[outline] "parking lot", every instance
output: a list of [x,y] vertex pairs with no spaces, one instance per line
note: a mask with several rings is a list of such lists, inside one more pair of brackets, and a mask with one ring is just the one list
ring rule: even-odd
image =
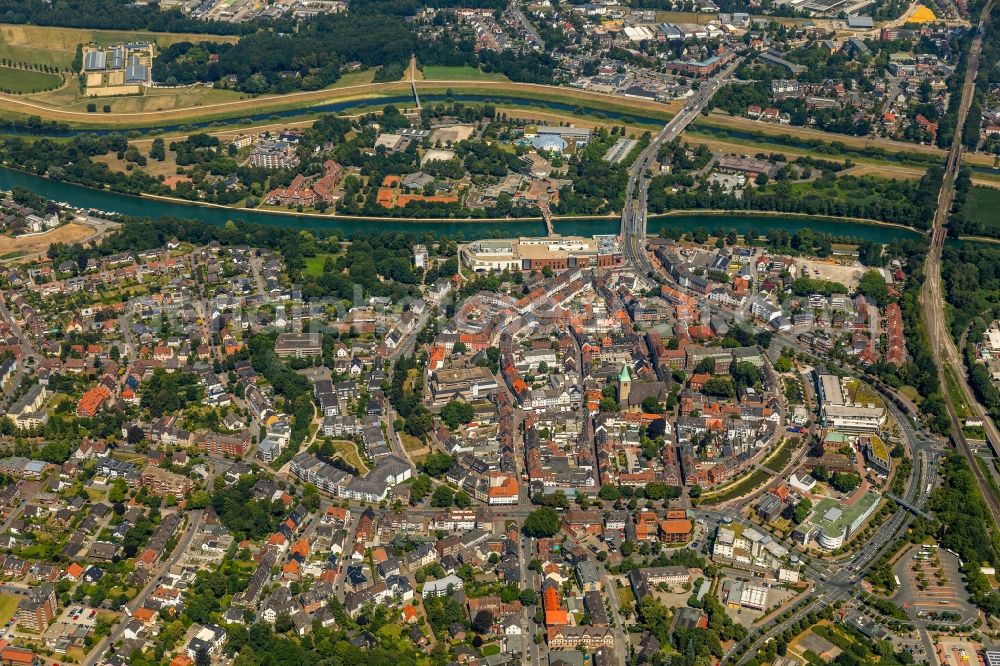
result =
[[978,666],[983,663],[979,653],[982,645],[965,639],[948,639],[942,638],[936,645],[938,659],[943,666]]
[[[976,610],[969,602],[963,586],[957,557],[943,549],[913,546],[900,557],[893,567],[893,573],[899,580],[900,587],[892,600],[905,609],[913,619],[959,622],[976,617]],[[941,613],[953,614],[960,619],[954,617],[938,618]]]

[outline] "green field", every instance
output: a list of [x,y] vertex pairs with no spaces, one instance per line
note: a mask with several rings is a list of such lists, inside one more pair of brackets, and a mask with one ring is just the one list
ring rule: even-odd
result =
[[954,407],[956,415],[960,420],[964,419],[970,416],[971,410],[962,390],[961,390],[958,378],[954,370],[951,365],[946,363],[944,366],[944,372],[948,396]]
[[316,256],[305,258],[305,273],[315,277],[322,276],[326,258],[335,256],[329,253],[317,253]]
[[20,602],[21,596],[16,594],[4,593],[0,593],[0,624],[8,622],[14,615]]
[[426,80],[458,81],[475,80],[502,81],[508,81],[507,77],[499,73],[488,73],[472,67],[466,66],[424,66],[422,71]]
[[786,438],[778,448],[762,461],[761,465],[779,473],[789,464],[796,449],[794,441]]
[[60,75],[42,72],[16,69],[5,67],[0,67],[0,90],[17,94],[39,92],[59,87],[64,82]]
[[734,483],[728,486],[723,487],[717,492],[703,494],[699,501],[699,504],[715,504],[724,502],[741,497],[749,493],[758,487],[766,483],[772,476],[760,469],[755,469],[753,472],[742,477]]
[[361,471],[362,474],[367,473],[368,469],[366,464],[362,461],[358,452],[356,443],[347,440],[335,440],[333,443],[334,450],[349,464]]
[[333,84],[329,88],[333,89],[368,84],[372,83],[374,77],[378,70],[373,68],[352,72],[348,72],[344,74]]
[[976,221],[977,225],[981,230],[981,234],[993,237],[1000,236],[1000,217],[997,213],[1000,208],[1000,189],[974,185],[968,194],[963,213],[967,219]]

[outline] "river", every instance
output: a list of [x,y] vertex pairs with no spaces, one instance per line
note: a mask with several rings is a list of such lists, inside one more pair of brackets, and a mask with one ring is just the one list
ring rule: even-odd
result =
[[[222,225],[231,220],[242,220],[265,225],[323,230],[339,230],[347,234],[375,229],[386,231],[430,232],[469,239],[501,234],[505,236],[542,235],[545,231],[542,221],[483,222],[479,221],[432,222],[417,220],[378,220],[359,218],[338,218],[304,215],[289,215],[263,211],[213,207],[144,198],[88,188],[0,167],[0,189],[9,190],[18,185],[52,200],[66,202],[75,207],[113,212],[131,216],[157,218],[167,216],[197,220],[215,225]],[[792,233],[806,227],[818,232],[885,243],[896,239],[917,237],[918,232],[901,228],[873,225],[855,222],[738,213],[718,215],[692,214],[650,217],[649,232],[654,235],[663,227],[673,227],[688,231],[700,227],[734,229],[741,233],[752,228],[761,233],[771,229],[782,229]],[[618,233],[619,219],[603,217],[555,221],[555,231],[565,235],[585,235]]]

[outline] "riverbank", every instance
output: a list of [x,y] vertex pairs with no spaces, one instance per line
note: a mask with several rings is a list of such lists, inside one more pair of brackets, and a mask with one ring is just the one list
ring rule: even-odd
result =
[[[267,226],[290,227],[345,234],[381,232],[430,233],[467,240],[491,237],[538,236],[546,234],[541,218],[530,220],[512,218],[499,223],[476,219],[464,222],[446,218],[438,222],[407,218],[374,219],[359,217],[318,217],[287,211],[282,214],[254,210],[204,206],[93,189],[0,167],[0,189],[23,187],[54,201],[64,201],[77,208],[116,212],[125,216],[157,219],[163,217],[194,220],[222,227],[229,222],[248,222]],[[686,232],[710,225],[736,229],[739,234],[751,229],[763,233],[771,229],[783,229],[791,235],[804,227],[841,237],[885,243],[898,239],[919,237],[919,232],[910,229],[816,217],[811,218],[774,213],[763,215],[751,212],[730,212],[714,211],[713,215],[683,211],[675,211],[668,215],[650,217],[650,232],[655,235],[663,224]],[[565,235],[591,236],[598,234],[618,234],[621,220],[616,216],[585,216],[560,219],[554,222],[555,232]]]
[[[358,216],[333,213],[305,212],[267,208],[241,208],[208,202],[196,201],[162,195],[142,193],[141,198],[164,201],[180,205],[200,206],[234,211],[292,216],[334,220],[429,223],[460,223],[471,224],[479,222],[496,223],[519,222],[533,222],[544,223],[542,215],[525,217],[482,217],[414,218],[391,216]],[[553,222],[600,219],[616,220],[620,219],[620,213],[613,213],[602,216],[598,215],[584,215],[552,216]]]
[[709,217],[724,216],[730,216],[736,214],[744,214],[764,218],[788,218],[818,221],[840,221],[866,225],[899,229],[921,235],[927,235],[927,230],[922,230],[902,224],[871,219],[846,216],[837,216],[817,215],[805,213],[771,211],[746,209],[734,210],[700,209],[686,209],[653,215],[649,215],[649,219],[668,218],[675,215],[704,215]]
[[[543,216],[519,217],[484,217],[412,218],[389,216],[358,216],[333,213],[303,212],[276,209],[240,208],[207,202],[195,201],[161,195],[142,193],[139,198],[164,201],[178,205],[199,206],[233,211],[281,215],[299,218],[304,217],[322,220],[366,221],[439,224],[456,223],[464,224],[485,223],[501,224],[526,222],[543,223]],[[686,209],[672,211],[648,216],[649,222],[676,217],[704,216],[708,218],[726,218],[738,215],[767,219],[797,219],[813,222],[841,222],[896,229],[922,235],[927,232],[906,225],[870,219],[844,216],[831,216],[772,211],[742,210]],[[622,215],[619,211],[603,215],[555,215],[550,218],[555,223],[602,220],[618,221]]]

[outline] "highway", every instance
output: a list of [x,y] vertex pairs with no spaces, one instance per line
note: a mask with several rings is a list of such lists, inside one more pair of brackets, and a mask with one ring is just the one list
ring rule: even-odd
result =
[[640,276],[646,276],[652,269],[645,248],[647,213],[647,198],[650,179],[648,172],[655,162],[661,145],[674,139],[698,116],[722,85],[738,67],[742,59],[737,59],[713,78],[704,81],[678,114],[667,123],[640,154],[632,166],[625,196],[620,231],[625,259]]
[[952,368],[962,394],[976,416],[982,419],[987,438],[996,446],[1000,445],[1000,434],[995,423],[976,398],[968,384],[961,354],[947,327],[944,309],[944,296],[941,271],[942,250],[947,233],[946,227],[954,199],[956,178],[961,164],[962,145],[961,134],[973,96],[980,63],[982,40],[994,2],[990,0],[984,7],[970,48],[965,80],[963,84],[955,134],[949,153],[931,233],[931,247],[926,258],[925,281],[921,297],[926,325],[932,349],[939,360],[938,366],[939,380],[957,447],[966,458],[995,524],[1000,526],[1000,498],[995,497],[989,482],[976,461],[970,446],[962,430],[962,425],[947,390],[946,367]]

